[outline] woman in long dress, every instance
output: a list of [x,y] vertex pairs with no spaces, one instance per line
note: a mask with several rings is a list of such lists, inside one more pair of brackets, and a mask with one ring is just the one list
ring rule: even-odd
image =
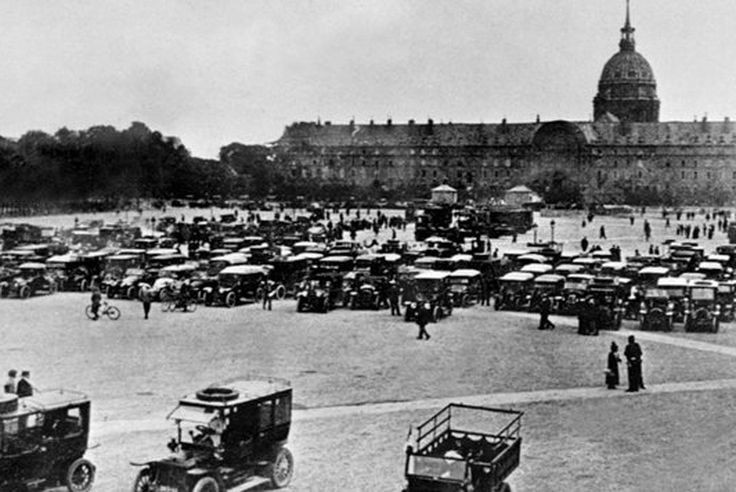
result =
[[607,389],[615,389],[619,383],[619,371],[618,366],[621,360],[618,354],[618,347],[616,343],[612,342],[610,347],[610,351],[608,355],[606,378]]

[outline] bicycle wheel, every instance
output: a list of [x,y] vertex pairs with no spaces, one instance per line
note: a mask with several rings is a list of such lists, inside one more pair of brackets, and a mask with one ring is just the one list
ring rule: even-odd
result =
[[85,309],[85,314],[88,318],[92,320],[94,319],[94,315],[92,311],[92,307],[91,305],[87,305]]
[[120,310],[116,307],[114,306],[110,306],[106,309],[105,314],[112,320],[116,320],[120,318],[121,314]]

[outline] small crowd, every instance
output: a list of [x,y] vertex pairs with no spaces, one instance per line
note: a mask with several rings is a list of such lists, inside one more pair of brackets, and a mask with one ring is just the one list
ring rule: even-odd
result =
[[19,397],[26,397],[33,396],[34,388],[30,381],[30,373],[27,369],[21,372],[21,378],[17,380],[17,372],[15,369],[11,369],[8,373],[8,379],[4,386],[4,393],[9,394],[15,394]]

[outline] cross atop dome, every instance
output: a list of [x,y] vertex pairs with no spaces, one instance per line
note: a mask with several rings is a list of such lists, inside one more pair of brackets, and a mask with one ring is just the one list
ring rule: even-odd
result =
[[624,27],[621,29],[622,37],[619,46],[622,51],[635,51],[635,41],[634,36],[635,28],[631,27],[630,16],[630,0],[626,0],[626,19]]

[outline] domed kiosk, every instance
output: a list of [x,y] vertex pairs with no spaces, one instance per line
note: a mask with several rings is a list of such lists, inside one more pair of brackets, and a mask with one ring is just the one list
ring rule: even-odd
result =
[[628,0],[627,1],[626,23],[621,30],[622,36],[619,44],[620,50],[604,65],[598,88],[598,93],[594,100],[594,117],[596,121],[612,117],[623,122],[657,122],[659,118],[659,107],[660,103],[656,91],[656,81],[651,66],[645,58],[635,50],[634,28],[631,26]]

